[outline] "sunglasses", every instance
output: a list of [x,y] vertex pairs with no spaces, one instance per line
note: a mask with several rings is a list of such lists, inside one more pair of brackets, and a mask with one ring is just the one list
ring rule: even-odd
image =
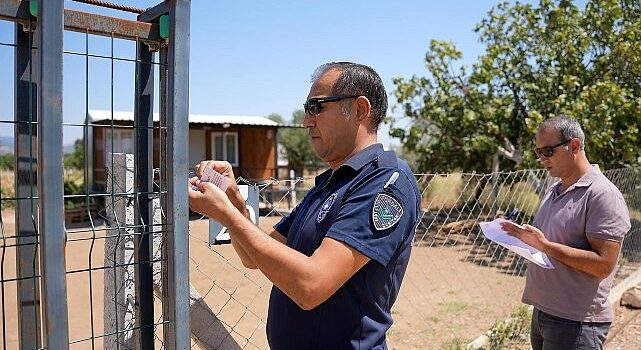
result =
[[312,116],[318,115],[322,110],[322,104],[325,103],[338,101],[350,98],[356,98],[361,95],[338,95],[336,96],[332,96],[315,98],[311,98],[303,104],[304,110],[307,115]]
[[570,142],[572,140],[570,139],[553,146],[549,146],[540,148],[536,148],[534,149],[535,153],[538,157],[544,156],[545,157],[552,157],[556,148],[566,144]]

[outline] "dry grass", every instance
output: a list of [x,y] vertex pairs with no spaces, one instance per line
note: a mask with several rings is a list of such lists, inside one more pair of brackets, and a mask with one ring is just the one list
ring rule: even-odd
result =
[[84,174],[82,170],[74,169],[64,169],[63,174],[64,180],[74,182],[76,185],[81,186],[84,184]]
[[422,208],[432,210],[442,208],[450,208],[458,204],[461,195],[463,184],[462,174],[458,173],[453,173],[445,176],[441,175],[436,175],[430,179],[423,193],[421,206]]
[[[422,198],[422,208],[431,210],[442,209],[448,209],[456,206],[466,204],[464,202],[475,201],[478,183],[477,179],[463,178],[462,174],[458,173],[453,173],[446,175],[435,175],[431,177],[422,178],[422,182],[425,189]],[[483,189],[478,199],[480,203],[481,207],[487,208],[492,207],[494,200],[499,208],[503,208],[507,209],[515,207],[519,208],[521,212],[527,215],[533,215],[537,209],[540,201],[538,196],[534,190],[528,183],[523,181],[510,184],[500,185],[496,193],[492,187],[492,183],[488,182]]]
[[[15,201],[6,198],[15,198],[15,193],[14,172],[10,170],[0,170],[0,208],[9,208],[15,206]],[[71,181],[77,185],[82,186],[84,182],[84,176],[83,171],[74,169],[64,169],[63,177],[67,181]]]
[[0,170],[0,208],[4,208],[13,207],[13,200],[7,200],[4,198],[11,198],[15,197],[15,192],[14,175],[13,171],[5,170]]
[[641,221],[641,211],[637,210],[630,209],[630,219],[634,220],[638,220]]
[[538,208],[540,201],[539,197],[531,186],[526,182],[517,182],[510,185],[500,185],[496,196],[494,193],[491,183],[484,188],[480,197],[480,202],[486,207],[491,207],[495,200],[499,208],[503,208],[508,209],[516,207],[525,215],[529,216],[533,216]]

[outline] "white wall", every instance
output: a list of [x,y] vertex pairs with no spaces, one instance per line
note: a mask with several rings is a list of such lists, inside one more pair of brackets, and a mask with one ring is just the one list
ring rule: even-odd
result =
[[189,166],[190,170],[193,170],[193,167],[201,161],[205,159],[206,155],[205,130],[189,130]]

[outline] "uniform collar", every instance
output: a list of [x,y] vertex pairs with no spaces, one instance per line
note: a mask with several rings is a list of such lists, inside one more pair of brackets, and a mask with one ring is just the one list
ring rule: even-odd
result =
[[383,145],[379,143],[368,146],[350,158],[343,164],[334,172],[333,172],[331,168],[327,170],[315,177],[315,185],[326,184],[335,172],[340,172],[342,168],[350,168],[356,171],[360,170],[362,168],[367,164],[371,163],[373,160],[378,159],[379,155],[383,152]]
[[367,164],[378,158],[378,155],[383,151],[383,147],[381,143],[377,143],[369,146],[362,150],[358,153],[346,161],[341,167],[349,167],[357,171]]

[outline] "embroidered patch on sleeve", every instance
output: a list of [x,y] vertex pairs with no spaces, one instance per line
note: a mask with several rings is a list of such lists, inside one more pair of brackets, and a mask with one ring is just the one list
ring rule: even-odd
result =
[[403,209],[399,202],[393,197],[384,193],[378,193],[373,205],[371,214],[373,223],[376,230],[384,230],[389,228],[396,224],[399,221],[403,214]]

